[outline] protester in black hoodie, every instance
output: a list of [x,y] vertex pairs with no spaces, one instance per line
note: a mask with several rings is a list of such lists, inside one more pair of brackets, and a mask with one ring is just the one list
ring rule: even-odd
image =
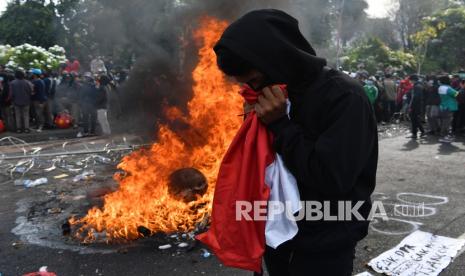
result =
[[82,113],[82,123],[83,133],[79,132],[76,136],[79,138],[90,135],[96,135],[97,117],[97,109],[96,104],[98,92],[95,82],[90,72],[85,72],[83,75],[83,79],[80,86],[79,91],[79,103],[81,107]]
[[411,121],[411,135],[407,138],[417,139],[418,129],[421,133],[420,136],[423,137],[425,136],[425,132],[422,124],[422,120],[421,116],[423,114],[424,88],[423,84],[420,81],[418,75],[410,75],[410,80],[415,83],[413,87],[407,94],[407,101],[409,104],[409,109]]
[[[283,158],[286,166],[296,178],[301,198],[306,201],[329,201],[331,214],[337,210],[337,201],[365,201],[359,211],[366,218],[371,208],[370,196],[375,188],[378,152],[377,128],[372,108],[361,85],[344,74],[326,67],[325,59],[318,57],[309,43],[300,32],[297,20],[280,10],[257,10],[246,14],[228,27],[214,49],[220,69],[242,83],[246,83],[255,90],[263,92],[254,108],[259,118],[274,133],[274,148]],[[270,275],[351,275],[356,243],[367,235],[368,221],[355,219],[351,221],[298,221],[299,232],[295,238],[274,249],[266,247],[265,260]],[[274,84],[286,84],[291,107],[290,118],[286,115],[286,101],[280,88]]]

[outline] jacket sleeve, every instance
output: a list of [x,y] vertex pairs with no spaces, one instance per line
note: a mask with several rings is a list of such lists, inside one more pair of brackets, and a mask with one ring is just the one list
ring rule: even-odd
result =
[[344,195],[351,191],[357,179],[373,151],[375,140],[373,136],[377,134],[376,127],[371,106],[362,96],[354,93],[346,93],[333,100],[329,108],[329,112],[326,117],[326,128],[319,137],[312,139],[305,135],[301,126],[285,117],[269,125],[269,129],[274,133],[275,139],[274,145],[277,152],[282,156],[286,166],[296,178],[300,190],[309,188],[329,197]]

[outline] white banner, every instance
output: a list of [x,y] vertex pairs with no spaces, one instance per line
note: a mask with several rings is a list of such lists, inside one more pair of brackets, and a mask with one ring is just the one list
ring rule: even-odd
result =
[[430,233],[419,231],[415,231],[401,241],[401,243],[394,248],[383,253],[369,262],[368,265],[372,267],[377,273],[384,273],[388,275],[403,276],[434,276],[439,274],[442,270],[448,266],[452,259],[456,256],[458,251],[465,245],[465,240],[461,239],[457,239],[434,235]]

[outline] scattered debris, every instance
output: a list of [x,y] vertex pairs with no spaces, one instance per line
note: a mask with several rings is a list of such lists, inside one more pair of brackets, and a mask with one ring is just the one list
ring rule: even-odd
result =
[[99,155],[93,155],[93,156],[95,159],[97,161],[104,164],[112,164],[112,160],[109,158]]
[[85,199],[87,197],[83,195],[79,195],[72,198],[73,201],[77,201],[83,199]]
[[26,188],[30,188],[45,184],[49,183],[47,178],[40,178],[35,180],[25,179],[18,179],[14,181],[14,185],[19,186],[25,186]]
[[19,249],[23,244],[22,242],[13,242],[12,245],[15,249]]
[[14,168],[13,172],[20,173],[25,173],[27,169],[26,167],[17,167],[15,168]]
[[201,250],[200,248],[201,256],[204,258],[208,258],[212,255],[211,254],[207,249],[202,248]]
[[15,186],[24,186],[25,181],[26,181],[28,180],[17,179],[19,180],[15,180],[14,183]]
[[49,168],[43,170],[46,172],[50,172],[56,169],[55,162],[54,162],[52,166]]
[[48,209],[48,213],[51,214],[57,214],[62,213],[62,209],[60,208],[56,207],[54,208]]
[[177,247],[181,248],[185,248],[189,246],[189,244],[185,242],[183,242],[177,245],[179,246]]
[[163,250],[164,250],[168,249],[172,247],[170,244],[165,244],[167,245],[160,245],[158,248],[158,249]]
[[92,170],[88,170],[90,171],[85,171],[81,174],[77,175],[73,178],[73,182],[78,182],[83,180],[86,181],[91,179],[96,176],[95,172]]
[[53,177],[55,178],[53,179],[61,179],[65,178],[69,176],[68,174],[61,174]]
[[45,184],[49,183],[47,178],[40,178],[33,181],[29,180],[24,182],[24,186],[27,188],[30,188]]

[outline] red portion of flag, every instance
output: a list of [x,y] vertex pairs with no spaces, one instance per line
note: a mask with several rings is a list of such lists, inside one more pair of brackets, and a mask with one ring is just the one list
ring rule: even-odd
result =
[[[269,188],[265,183],[265,176],[266,168],[275,160],[275,153],[272,147],[272,135],[258,119],[253,110],[247,117],[224,157],[218,175],[213,202],[212,221],[208,232],[198,235],[196,238],[211,248],[217,256],[225,265],[253,271],[261,272],[262,258],[265,248],[265,230],[266,220],[256,221],[237,220],[236,216],[237,202],[241,201],[253,203],[258,201],[267,202],[270,194]],[[241,93],[249,104],[255,103],[259,94],[249,88],[245,88]],[[252,219],[259,208],[255,207],[248,214]],[[265,217],[266,213],[259,214]],[[261,209],[267,207],[262,205]]]

